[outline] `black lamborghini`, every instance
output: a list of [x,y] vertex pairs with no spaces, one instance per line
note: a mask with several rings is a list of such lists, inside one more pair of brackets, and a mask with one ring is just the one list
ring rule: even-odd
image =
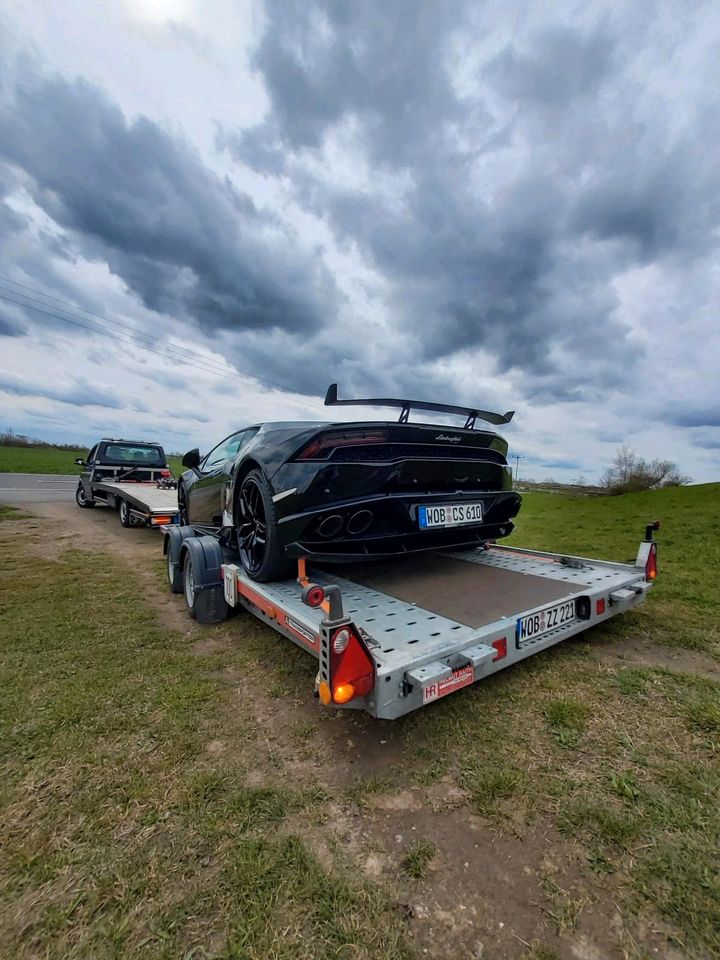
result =
[[[474,429],[477,419],[498,425],[510,422],[513,412],[502,415],[471,408],[396,399],[339,400],[335,383],[327,391],[325,405],[375,405],[401,408],[398,422],[275,422],[252,425],[233,433],[204,456],[195,448],[182,458],[185,468],[178,486],[181,521],[219,536],[237,549],[248,575],[261,582],[289,575],[294,558],[304,557],[323,562],[343,562],[398,556],[419,551],[476,545],[509,535],[522,500],[511,488],[512,476],[506,458],[507,442],[493,431]],[[466,418],[462,429],[408,421],[412,409],[461,415]]]

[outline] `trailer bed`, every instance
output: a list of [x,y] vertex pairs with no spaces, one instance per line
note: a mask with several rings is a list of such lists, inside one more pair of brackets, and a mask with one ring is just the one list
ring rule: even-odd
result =
[[[364,708],[375,716],[393,719],[427,704],[642,603],[648,587],[644,567],[496,546],[486,549],[424,554],[399,561],[312,568],[312,582],[328,590],[335,585],[341,592],[344,614],[359,631],[375,663],[376,681],[370,696],[345,706]],[[329,629],[324,610],[307,606],[296,580],[265,584],[252,581],[237,563],[222,564],[225,600],[232,606],[241,604],[287,637],[320,658],[322,674]]]

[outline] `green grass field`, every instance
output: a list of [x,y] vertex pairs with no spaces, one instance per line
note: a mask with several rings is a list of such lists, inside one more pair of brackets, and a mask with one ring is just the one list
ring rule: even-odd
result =
[[[511,941],[506,956],[553,959],[572,955],[557,939],[581,930],[587,904],[603,904],[617,914],[597,955],[644,960],[657,955],[642,938],[651,930],[681,957],[704,958],[720,954],[720,687],[705,674],[671,658],[677,653],[711,666],[720,659],[717,586],[720,484],[608,499],[527,494],[514,544],[631,561],[647,520],[661,519],[659,582],[644,607],[396,722],[398,753],[374,775],[363,775],[343,760],[350,737],[369,756],[382,734],[376,720],[321,709],[301,714],[316,669],[310,657],[246,615],[192,635],[206,638],[202,657],[185,634],[160,624],[131,567],[117,577],[119,559],[103,558],[60,541],[48,551],[46,529],[5,509],[0,516],[0,610],[2,614],[0,735],[0,955],[16,958],[220,958],[242,960],[303,960],[346,957],[388,959],[412,957],[406,904],[441,896],[447,863],[439,833],[425,820],[399,844],[389,839],[395,867],[377,878],[362,870],[369,849],[383,850],[377,803],[450,783],[462,791],[464,810],[494,835],[519,840],[515,870],[538,873],[537,909],[545,921],[538,939]],[[352,840],[330,845],[319,859],[309,839],[340,818],[350,818]],[[657,658],[655,665],[603,659],[597,649],[621,650],[628,641],[644,641]],[[539,861],[532,861],[532,837],[553,836]],[[564,856],[573,861],[573,880],[564,879],[555,862]]]
[[[0,446],[0,473],[25,473],[62,475],[79,473],[79,468],[74,462],[75,458],[87,456],[88,449],[65,450],[49,447],[22,447]],[[177,477],[183,468],[180,463],[180,457],[168,457],[168,466]]]

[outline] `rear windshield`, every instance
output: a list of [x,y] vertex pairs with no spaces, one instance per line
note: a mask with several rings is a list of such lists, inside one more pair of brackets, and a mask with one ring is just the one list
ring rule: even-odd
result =
[[132,465],[152,467],[165,467],[166,462],[164,452],[160,447],[150,445],[138,444],[113,443],[105,445],[98,459],[104,462],[121,465]]

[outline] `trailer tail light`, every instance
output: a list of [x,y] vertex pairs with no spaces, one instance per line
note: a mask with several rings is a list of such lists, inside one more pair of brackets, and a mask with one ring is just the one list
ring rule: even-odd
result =
[[157,515],[151,518],[151,525],[156,525],[158,526],[171,524],[173,521],[173,515]]
[[657,545],[654,540],[651,542],[645,566],[645,580],[652,583],[657,577],[658,570],[657,567]]
[[362,445],[385,443],[389,442],[389,434],[387,430],[361,430],[337,432],[324,434],[314,439],[301,450],[296,456],[296,460],[304,460],[323,459],[327,457],[330,451],[338,448]]
[[351,624],[339,628],[332,633],[330,641],[330,693],[332,701],[337,704],[344,704],[354,699],[367,696],[375,685],[375,665],[364,643]]

